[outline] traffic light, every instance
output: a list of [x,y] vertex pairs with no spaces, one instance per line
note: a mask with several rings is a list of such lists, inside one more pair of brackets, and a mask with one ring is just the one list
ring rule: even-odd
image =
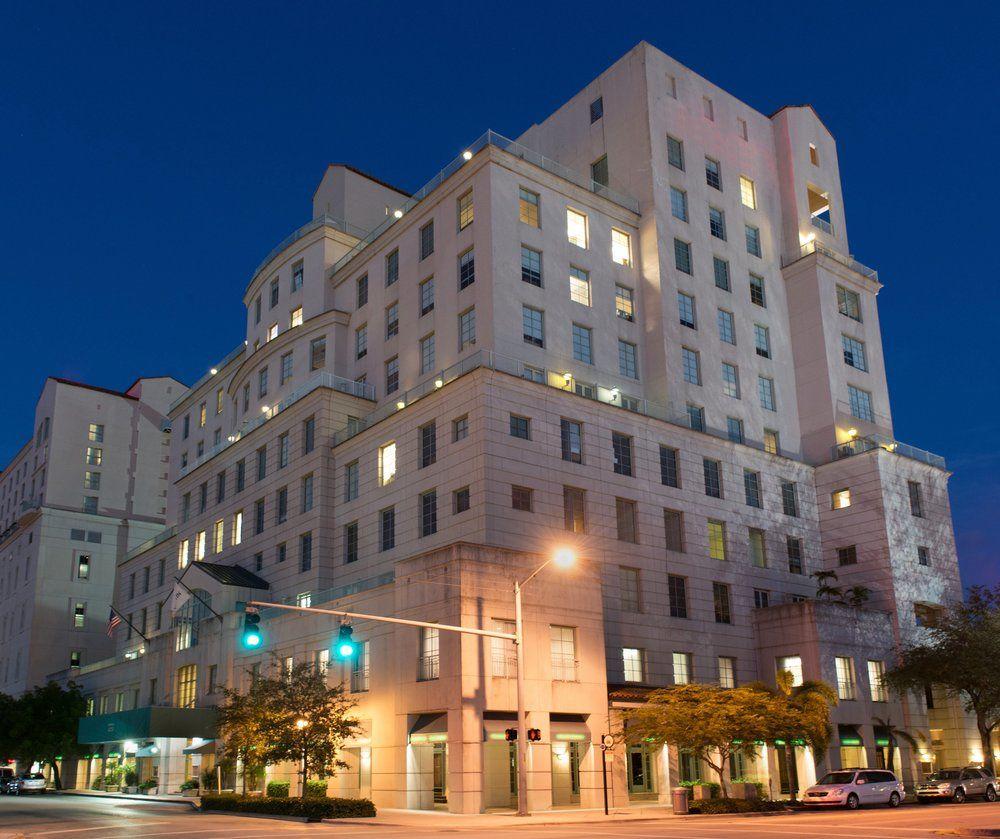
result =
[[349,659],[354,657],[357,652],[357,643],[352,640],[353,629],[350,625],[343,623],[340,626],[338,636],[334,648],[337,656],[342,659]]
[[509,742],[514,742],[517,740],[518,732],[517,728],[507,728],[504,733],[505,735],[505,740]]
[[536,728],[532,728],[527,730],[527,740],[530,742],[539,742],[541,739],[541,731]]
[[259,611],[254,607],[248,606],[244,606],[244,613],[241,640],[243,647],[247,649],[255,649],[261,646],[263,642],[263,636],[259,627],[260,619]]

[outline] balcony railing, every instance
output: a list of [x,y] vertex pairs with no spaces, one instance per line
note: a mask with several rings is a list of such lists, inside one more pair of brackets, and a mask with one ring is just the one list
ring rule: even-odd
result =
[[870,268],[855,260],[850,256],[839,253],[815,240],[804,244],[797,250],[783,256],[781,260],[782,267],[786,267],[814,253],[820,253],[828,257],[861,275],[879,283],[878,272],[874,269]]
[[418,680],[423,681],[438,679],[440,674],[440,663],[439,654],[427,654],[419,657],[418,666]]
[[832,224],[826,220],[816,216],[812,216],[810,220],[812,225],[813,226],[827,234],[833,235]]
[[375,390],[372,385],[343,378],[327,372],[320,372],[315,374],[281,401],[245,423],[225,440],[207,450],[203,455],[179,470],[178,477],[182,477],[216,456],[254,430],[316,390],[325,387],[363,399],[375,401]]
[[885,435],[873,434],[862,437],[858,437],[834,447],[834,459],[841,459],[877,449],[883,449],[892,453],[942,469],[946,469],[946,461],[944,457],[895,440]]
[[177,525],[165,529],[153,537],[139,544],[127,552],[125,556],[125,561],[129,560],[141,554],[174,537],[177,532]]
[[352,670],[350,682],[350,691],[356,693],[369,691],[369,669],[366,667],[356,670]]
[[[639,212],[639,202],[632,197],[602,184],[489,129],[480,136],[397,209],[399,216],[391,214],[377,227],[365,235],[352,249],[333,265],[330,274],[335,274],[444,182],[449,177],[460,169],[467,161],[466,153],[473,155],[487,146],[494,146],[630,210],[635,213]],[[287,247],[288,242],[278,247]]]
[[495,651],[492,655],[492,663],[491,672],[494,677],[507,678],[514,678],[516,675],[516,655],[511,652],[503,652]]

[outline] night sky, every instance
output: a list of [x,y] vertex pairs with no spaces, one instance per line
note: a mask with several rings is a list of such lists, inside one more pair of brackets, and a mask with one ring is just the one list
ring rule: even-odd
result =
[[346,161],[402,187],[416,189],[487,127],[513,137],[562,103],[643,38],[766,114],[785,104],[812,103],[837,139],[852,252],[878,270],[885,285],[879,301],[897,439],[947,456],[963,582],[1000,583],[1000,391],[995,370],[1000,276],[997,242],[1000,49],[1000,13],[994,4],[786,3],[423,3],[22,3],[0,0],[0,272],[5,308],[0,344],[6,395],[0,413],[0,458],[5,464],[30,434],[35,402],[46,374],[122,389],[140,375],[171,374],[190,384],[243,338],[242,293],[254,268],[275,243],[311,217],[311,194],[329,161]]

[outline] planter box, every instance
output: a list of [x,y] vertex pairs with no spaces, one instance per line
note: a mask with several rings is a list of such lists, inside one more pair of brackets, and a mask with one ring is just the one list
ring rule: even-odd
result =
[[710,800],[713,796],[713,788],[706,785],[694,785],[692,788],[694,800]]
[[153,788],[140,789],[140,793],[148,795],[154,795],[158,794],[158,787],[151,787]]
[[127,786],[123,789],[125,794],[136,794],[139,790],[138,786]]
[[181,791],[181,794],[186,797],[198,797],[200,790],[197,788],[193,788],[189,789],[185,789]]
[[120,790],[118,785],[104,785],[104,791],[109,792],[116,792]]
[[758,796],[758,789],[756,784],[751,783],[733,782],[729,784],[731,798],[750,800],[757,800]]

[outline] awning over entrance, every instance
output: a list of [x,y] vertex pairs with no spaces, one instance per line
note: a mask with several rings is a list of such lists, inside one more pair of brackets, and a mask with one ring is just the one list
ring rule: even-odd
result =
[[590,731],[586,723],[586,715],[565,713],[552,713],[550,717],[551,740],[555,742],[566,741],[589,742],[591,738]]
[[188,755],[198,755],[215,754],[216,750],[216,742],[213,738],[200,743],[192,745],[183,749],[181,753]]
[[864,745],[863,740],[857,726],[850,724],[838,724],[839,745],[843,747],[856,747]]
[[127,711],[84,717],[79,720],[77,740],[82,744],[115,743],[127,740],[143,741],[159,737],[212,738],[216,736],[216,712],[214,708],[178,708],[154,706],[148,706]]
[[409,740],[410,744],[423,744],[447,741],[447,714],[443,712],[420,714],[410,729]]
[[874,737],[876,746],[887,747],[890,745],[890,733],[888,728],[884,726],[874,726]]
[[135,758],[150,758],[157,757],[160,753],[160,749],[154,744],[148,744],[138,749],[135,754]]

